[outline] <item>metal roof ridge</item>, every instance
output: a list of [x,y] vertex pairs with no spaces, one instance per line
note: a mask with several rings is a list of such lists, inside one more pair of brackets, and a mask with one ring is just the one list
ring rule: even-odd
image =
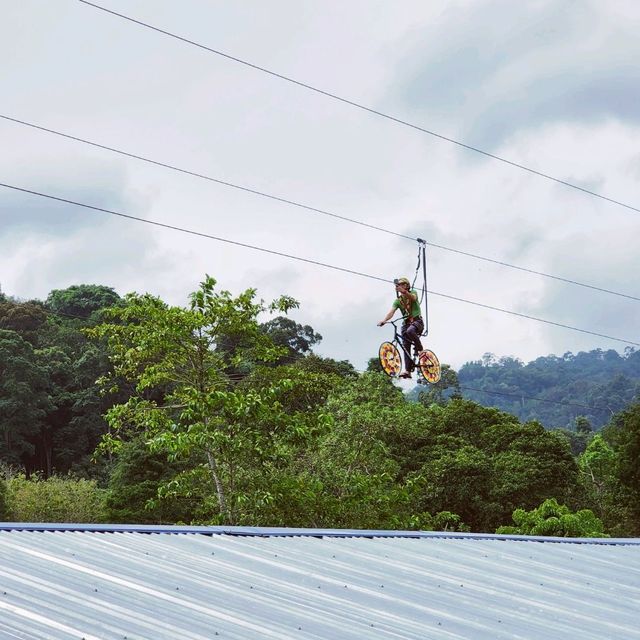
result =
[[24,523],[0,522],[0,531],[49,532],[123,533],[164,534],[179,534],[220,535],[262,537],[301,537],[334,538],[404,538],[420,539],[439,538],[465,540],[484,540],[608,545],[640,545],[640,538],[580,538],[502,534],[437,531],[415,531],[301,528],[272,527],[160,525],[68,523]]

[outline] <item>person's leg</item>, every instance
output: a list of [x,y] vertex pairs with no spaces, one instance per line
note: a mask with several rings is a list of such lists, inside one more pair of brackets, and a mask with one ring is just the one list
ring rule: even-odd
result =
[[420,339],[424,326],[421,319],[415,319],[403,334],[403,339],[406,335],[406,339],[409,343],[408,350],[410,354],[411,343],[415,346],[417,356],[423,349],[423,347]]
[[401,332],[402,339],[403,345],[403,355],[405,366],[404,371],[408,373],[412,372],[414,368],[414,364],[411,355],[411,349],[413,342],[409,335],[409,332],[411,325],[403,324]]

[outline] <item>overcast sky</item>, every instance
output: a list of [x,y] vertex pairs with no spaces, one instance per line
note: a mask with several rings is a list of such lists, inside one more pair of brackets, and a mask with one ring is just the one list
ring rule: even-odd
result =
[[[638,239],[640,213],[601,200],[314,93],[71,0],[0,0],[0,113],[456,249],[640,297]],[[640,208],[640,7],[636,0],[594,1],[325,0],[321,1],[99,0],[101,5],[516,162]],[[120,292],[150,292],[181,305],[207,272],[233,293],[254,286],[265,300],[287,293],[302,303],[292,317],[324,335],[318,352],[363,367],[391,330],[376,326],[395,298],[391,285],[58,203],[0,188],[0,284],[4,292],[22,298],[45,298],[50,290],[82,283],[108,284]],[[417,246],[413,242],[150,165],[0,120],[0,181],[389,279],[414,273]],[[640,343],[640,303],[434,249],[429,249],[429,287],[437,292]],[[624,350],[626,344],[515,317],[431,294],[428,346],[455,368],[488,352],[522,358],[598,348]]]

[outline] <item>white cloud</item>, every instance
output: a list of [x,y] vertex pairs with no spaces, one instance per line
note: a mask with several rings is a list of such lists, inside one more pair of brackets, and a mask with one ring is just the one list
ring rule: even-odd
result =
[[[295,87],[82,6],[46,7],[34,0],[26,0],[6,14],[1,33],[2,106],[11,115],[406,234],[473,253],[633,293],[637,216],[623,209]],[[564,10],[565,2],[505,3],[406,2],[404,12],[387,3],[226,3],[110,0],[106,5],[278,71],[451,134],[488,140],[500,155],[633,203],[637,193],[639,132],[626,102],[635,72],[627,63],[636,41],[614,36],[626,30],[622,8],[592,3],[581,13]],[[52,208],[0,190],[0,212],[21,202],[18,217],[2,218],[0,272],[3,289],[22,297],[45,297],[49,290],[85,281],[113,286],[119,291],[150,291],[178,305],[208,272],[232,292],[255,286],[265,300],[287,292],[302,302],[295,321],[311,325],[325,337],[319,351],[363,368],[387,333],[375,325],[391,304],[393,288],[378,282],[181,233],[69,209],[65,223],[43,230],[42,219]],[[417,247],[411,242],[0,121],[4,181],[210,234],[391,279],[414,271]],[[618,301],[433,248],[429,250],[429,285],[433,291],[632,339],[637,315]],[[434,296],[430,300],[431,330],[427,343],[444,361],[457,366],[488,351],[527,359],[551,352],[622,345]],[[597,96],[580,90],[614,86],[622,78],[626,93]],[[572,81],[558,85],[550,73],[555,67]],[[553,102],[561,90],[574,96],[562,106]],[[596,51],[599,60],[593,74],[584,64]],[[441,91],[419,93],[438,80]],[[407,90],[408,77],[423,81]],[[575,45],[583,32],[586,50]],[[597,25],[584,18],[597,14]]]

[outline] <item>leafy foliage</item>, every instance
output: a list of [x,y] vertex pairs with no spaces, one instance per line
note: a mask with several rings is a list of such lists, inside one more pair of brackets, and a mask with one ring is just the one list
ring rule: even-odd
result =
[[65,289],[51,291],[46,301],[46,306],[57,314],[80,318],[88,318],[95,312],[116,305],[119,301],[120,297],[112,288],[98,285],[75,285]]
[[[251,502],[259,489],[248,471],[263,471],[278,458],[277,435],[285,438],[291,424],[279,398],[291,384],[283,379],[280,384],[259,388],[235,386],[225,373],[231,368],[249,370],[258,363],[277,360],[283,353],[260,328],[256,317],[267,309],[263,303],[255,301],[255,291],[250,289],[233,298],[229,292],[215,290],[215,279],[208,277],[192,295],[190,308],[170,307],[155,297],[130,294],[122,305],[109,313],[115,322],[101,324],[88,333],[107,340],[114,373],[101,381],[106,388],[113,388],[118,378],[132,385],[133,392],[127,401],[113,406],[107,413],[107,420],[115,435],[104,440],[106,447],[116,448],[120,440],[140,433],[149,440],[153,451],[163,451],[173,460],[192,460],[199,473],[175,477],[162,495],[175,496],[193,491],[190,481],[195,477],[201,480],[208,474],[217,498],[217,505],[208,504],[201,517],[229,524],[243,521],[246,503]],[[297,304],[292,299],[280,298],[269,307],[282,312]],[[235,336],[234,350],[230,351],[225,341],[228,336]]]
[[40,431],[45,415],[51,404],[46,392],[47,378],[39,364],[37,355],[31,344],[14,331],[0,329],[0,455],[5,463],[18,464],[35,451],[34,440]]
[[567,537],[604,537],[602,520],[595,516],[591,510],[585,509],[573,514],[566,505],[561,505],[554,499],[547,499],[539,507],[528,512],[523,509],[516,509],[513,514],[513,520],[516,526],[501,526],[496,532],[500,534],[510,534]]
[[[6,299],[0,306],[0,326],[7,328],[0,341],[0,400],[0,431],[4,429],[4,446],[0,445],[0,460],[21,466],[26,473],[41,472],[46,476],[56,471],[63,474],[72,468],[89,475],[95,471],[86,464],[106,426],[101,414],[107,409],[108,399],[100,396],[94,381],[106,370],[107,362],[100,344],[88,344],[80,329],[90,321],[50,315],[47,306],[37,301],[22,303]],[[75,288],[85,291],[85,311],[95,312],[101,302],[117,300],[115,292],[88,302],[86,298],[87,291],[101,291],[107,288],[85,285]],[[49,297],[55,300],[65,299],[67,290],[59,290]]]
[[27,479],[21,474],[13,477],[7,481],[8,497],[8,514],[11,521],[22,522],[95,523],[105,522],[104,491],[98,488],[95,481],[68,477],[52,476],[45,480],[37,477]]
[[9,520],[8,494],[8,490],[7,485],[4,479],[0,478],[0,521],[5,521]]
[[[525,365],[522,361],[509,357],[497,358],[492,354],[485,354],[482,360],[467,363],[457,372],[464,397],[508,411],[524,421],[535,419],[549,427],[573,427],[577,415],[586,418],[594,429],[599,429],[608,422],[612,414],[623,409],[636,398],[640,398],[640,351],[628,347],[622,356],[613,350],[596,350],[574,354],[569,352],[560,357],[554,356],[541,357]],[[508,395],[496,395],[481,392],[498,391]],[[554,402],[542,402],[530,399],[534,397]],[[464,388],[471,387],[479,391]]]
[[291,363],[302,356],[310,354],[313,346],[322,340],[322,336],[318,333],[309,325],[301,325],[290,319],[284,316],[279,316],[261,325],[261,330],[270,337],[273,343],[277,346],[286,348],[286,354],[281,357],[278,362],[281,364]]
[[[319,357],[311,350],[322,337],[311,328],[281,315],[298,304],[286,296],[267,306],[251,288],[235,297],[207,277],[185,307],[171,306],[151,295],[130,294],[121,300],[110,288],[84,284],[51,293],[45,302],[20,302],[0,295],[0,463],[23,471],[6,475],[5,517],[32,520],[103,520],[148,523],[181,522],[280,526],[493,531],[517,514],[511,531],[560,535],[639,535],[640,517],[640,408],[626,404],[635,388],[640,358],[634,350],[545,357],[526,365],[511,358],[487,357],[456,372],[444,364],[442,382],[405,395],[379,370],[378,359],[372,359],[367,373],[359,374],[349,362]],[[511,413],[461,398],[466,385],[519,394],[513,403],[507,396],[498,398]],[[533,395],[590,406],[626,407],[616,416],[574,406],[567,414],[550,402],[545,413],[521,395]],[[565,427],[547,431],[540,419]],[[259,322],[267,311],[276,314],[275,319]]]
[[177,474],[184,470],[184,465],[174,462],[168,462],[166,456],[159,452],[151,452],[145,442],[140,437],[124,444],[120,450],[110,475],[106,500],[107,517],[110,522],[125,523],[156,524],[172,523],[191,520],[192,504],[187,500],[157,500],[159,488],[169,481]]
[[611,474],[609,481],[613,484],[617,504],[624,504],[628,515],[625,519],[629,525],[624,529],[632,535],[640,535],[640,471],[638,463],[640,459],[640,402],[632,405],[626,410],[615,416],[604,432],[604,436],[615,454],[608,459],[609,465],[613,461],[612,468],[608,466],[607,472]]

